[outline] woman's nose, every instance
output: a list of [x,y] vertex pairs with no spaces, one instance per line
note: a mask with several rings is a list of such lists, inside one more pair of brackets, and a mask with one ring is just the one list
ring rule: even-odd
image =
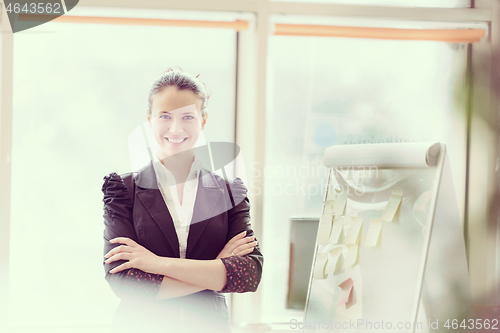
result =
[[182,127],[180,121],[181,120],[174,119],[173,120],[169,129],[170,132],[174,133],[178,133],[182,132]]

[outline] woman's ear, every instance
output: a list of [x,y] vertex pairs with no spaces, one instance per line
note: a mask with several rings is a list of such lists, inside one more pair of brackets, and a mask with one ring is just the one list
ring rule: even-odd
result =
[[202,119],[202,130],[203,130],[206,123],[206,121],[208,117],[208,112],[206,112],[204,117]]
[[149,115],[149,113],[147,109],[146,111],[147,115],[147,119],[149,124],[150,129],[152,129],[151,118]]

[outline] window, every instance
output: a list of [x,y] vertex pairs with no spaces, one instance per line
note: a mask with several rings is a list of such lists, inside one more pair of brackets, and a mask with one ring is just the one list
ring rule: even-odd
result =
[[264,244],[272,244],[272,250],[266,251],[266,266],[274,268],[263,272],[263,313],[270,322],[288,322],[293,318],[302,321],[302,312],[285,310],[288,275],[289,233],[292,218],[320,217],[327,176],[322,160],[325,148],[335,144],[379,142],[431,141],[447,143],[460,207],[463,211],[465,179],[465,112],[460,93],[465,72],[465,44],[449,44],[437,42],[372,40],[362,39],[274,36],[269,42],[268,95],[272,100],[267,117],[265,182],[263,240]]

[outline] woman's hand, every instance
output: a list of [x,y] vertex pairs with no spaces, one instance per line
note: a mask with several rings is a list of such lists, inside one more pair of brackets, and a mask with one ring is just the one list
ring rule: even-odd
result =
[[246,231],[243,231],[235,236],[227,243],[219,254],[216,259],[218,259],[233,256],[233,255],[242,256],[251,253],[257,244],[254,236],[244,237],[246,235]]
[[116,273],[126,269],[135,268],[148,273],[157,274],[159,267],[165,263],[166,258],[158,256],[129,238],[123,237],[118,237],[109,241],[112,243],[120,243],[126,245],[121,245],[114,248],[105,255],[106,258],[110,258],[105,261],[108,264],[118,260],[128,260],[127,262],[116,267],[109,272],[112,273]]

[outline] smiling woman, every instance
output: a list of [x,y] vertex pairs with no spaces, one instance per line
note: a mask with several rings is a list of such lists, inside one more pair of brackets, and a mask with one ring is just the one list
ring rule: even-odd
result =
[[[205,125],[207,116],[200,118],[195,102],[200,102],[195,100],[192,104],[179,108],[171,107],[169,101],[186,99],[186,103],[191,103],[190,98],[192,99],[194,95],[187,91],[180,91],[173,87],[169,87],[161,93],[155,106],[158,105],[153,112],[152,117],[147,117],[155,138],[162,149],[158,157],[162,159],[168,156],[173,155],[193,146],[198,140],[201,131]],[[171,111],[162,111],[168,109]]]
[[182,332],[230,332],[228,311],[223,293],[256,291],[261,278],[263,258],[250,225],[248,192],[239,177],[230,182],[203,168],[194,148],[202,134],[208,115],[205,108],[207,101],[204,86],[198,79],[186,73],[170,69],[154,82],[149,94],[148,121],[155,143],[151,162],[138,172],[120,175],[113,173],[106,177],[103,187],[105,228],[104,233],[104,266],[107,280],[115,293],[122,300],[115,316],[113,325],[116,333],[148,330]]

